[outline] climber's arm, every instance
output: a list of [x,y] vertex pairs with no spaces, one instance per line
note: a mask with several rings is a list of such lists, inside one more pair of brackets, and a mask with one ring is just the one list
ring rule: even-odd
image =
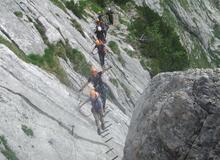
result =
[[91,100],[88,98],[85,102],[81,103],[79,107],[81,108],[87,103]]
[[81,92],[89,83],[89,81],[87,82],[80,88],[79,92]]

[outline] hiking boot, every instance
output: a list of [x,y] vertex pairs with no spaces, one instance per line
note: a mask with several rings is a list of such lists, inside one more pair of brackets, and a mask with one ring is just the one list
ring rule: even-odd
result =
[[101,131],[98,127],[97,131],[98,135],[101,135]]
[[104,130],[105,130],[105,126],[103,122],[101,125],[101,129]]

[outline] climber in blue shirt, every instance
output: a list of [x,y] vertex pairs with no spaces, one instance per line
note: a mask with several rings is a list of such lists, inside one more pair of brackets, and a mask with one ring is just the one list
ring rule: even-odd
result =
[[[91,112],[92,112],[95,119],[95,121],[97,128],[97,132],[100,136],[101,132],[101,128],[103,131],[105,128],[104,123],[104,119],[103,104],[100,96],[98,92],[97,93],[94,89],[90,91],[90,98],[86,101],[84,103],[80,104],[80,108],[88,102],[90,101],[92,106]],[[100,124],[101,121],[101,126]]]
[[105,108],[107,96],[107,84],[103,82],[102,77],[103,73],[104,73],[113,67],[110,66],[109,68],[102,70],[104,71],[97,72],[97,70],[94,66],[92,67],[91,68],[91,75],[88,79],[87,83],[84,85],[82,87],[79,91],[81,92],[90,82],[92,83],[96,91],[99,93],[102,100],[103,106],[104,112],[105,110]]

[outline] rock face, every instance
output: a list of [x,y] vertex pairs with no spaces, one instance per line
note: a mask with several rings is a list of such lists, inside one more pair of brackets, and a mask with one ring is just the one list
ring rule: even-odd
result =
[[[42,55],[47,47],[45,43],[45,36],[49,43],[55,43],[61,40],[61,41],[68,40],[71,46],[81,51],[86,58],[87,62],[100,68],[98,61],[99,61],[97,56],[91,56],[91,52],[94,46],[93,38],[94,34],[94,18],[97,15],[92,15],[93,17],[87,17],[87,21],[78,18],[71,12],[66,9],[66,12],[48,0],[35,0],[37,1],[23,0],[19,1],[13,0],[8,1],[1,1],[0,5],[4,6],[0,11],[3,16],[0,19],[0,31],[1,35],[7,38],[22,50],[27,55],[31,53]],[[125,63],[123,66],[116,55],[110,52],[107,58],[107,64],[113,66],[113,70],[105,78],[107,82],[111,87],[111,90],[121,109],[124,113],[131,114],[138,96],[141,94],[146,87],[150,78],[149,73],[143,69],[137,59],[129,57],[123,49],[128,48],[128,44],[122,39],[118,39],[116,35],[108,35],[110,40],[120,41],[119,45],[122,55],[122,59]],[[65,70],[68,74],[74,88],[79,89],[79,86],[85,83],[85,79],[73,71],[69,64],[65,64],[65,62],[61,62]],[[84,36],[73,26],[73,20],[81,25]],[[108,79],[111,78],[119,80],[118,89]],[[39,26],[45,30],[45,35],[40,35]],[[18,17],[14,14],[17,12],[21,13],[23,17]],[[129,96],[125,91],[125,87],[129,91]],[[124,88],[120,85],[124,84]]]
[[[49,74],[35,66],[25,63],[16,57],[9,49],[2,45],[0,45],[0,70],[1,74],[0,79],[0,118],[1,124],[0,131],[0,135],[4,135],[10,146],[16,154],[19,159],[23,160],[34,159],[32,160],[47,159],[75,159],[83,160],[86,159],[106,159],[117,154],[121,157],[122,153],[125,136],[127,132],[127,126],[129,122],[129,118],[119,110],[117,106],[109,102],[108,105],[112,112],[104,119],[110,122],[105,125],[107,126],[112,123],[109,137],[103,138],[97,135],[94,120],[92,115],[85,117],[84,115],[90,115],[90,104],[87,104],[81,114],[78,107],[80,99],[87,99],[84,97],[69,89],[59,82],[54,76]],[[22,129],[22,125],[29,127],[33,132],[33,137],[30,137],[25,134]],[[111,147],[114,147],[114,151],[108,155],[104,153]],[[103,142],[112,136],[115,139],[108,143]]]
[[195,160],[216,160],[220,159],[220,79],[220,69],[216,69],[214,70],[192,70],[185,72],[164,73],[159,75],[152,79],[150,86],[146,89],[145,94],[141,97],[132,117],[131,123],[124,151],[124,160]]
[[[113,66],[112,70],[107,72],[103,77],[108,86],[111,91],[113,99],[107,101],[108,110],[112,111],[106,117],[106,126],[110,126],[108,132],[109,134],[103,137],[97,135],[93,116],[90,111],[90,104],[85,105],[81,112],[79,112],[79,102],[88,99],[88,88],[86,88],[84,93],[79,94],[78,89],[88,80],[73,69],[73,64],[59,57],[60,63],[71,83],[71,87],[65,86],[53,75],[32,64],[24,62],[13,53],[14,50],[2,42],[2,38],[13,44],[27,55],[31,53],[36,54],[43,55],[48,43],[56,44],[56,42],[68,40],[72,48],[80,50],[85,57],[88,63],[94,65],[101,70],[99,63],[98,57],[90,54],[94,44],[92,37],[94,30],[93,18],[97,15],[89,13],[85,20],[77,18],[73,13],[68,10],[63,10],[48,0],[9,0],[0,2],[0,41],[0,60],[0,135],[5,137],[7,144],[15,154],[19,160],[67,160],[71,159],[78,160],[107,160],[112,158],[117,155],[120,160],[122,158],[125,139],[127,132],[130,118],[136,101],[148,84],[150,77],[148,72],[144,70],[137,59],[129,57],[123,49],[129,46],[123,39],[118,38],[114,35],[108,35],[109,40],[113,40],[119,44],[119,48],[121,52],[121,59],[108,48],[110,52],[107,56],[107,65]],[[84,35],[77,30],[73,24],[73,20],[80,24]],[[0,159],[4,159],[5,155],[0,153]],[[105,152],[112,148],[115,148],[107,154]],[[110,79],[115,79],[117,84],[115,84]],[[2,141],[0,136],[0,150]],[[29,135],[32,130],[33,136]],[[106,141],[112,137],[111,141]],[[45,31],[45,35],[41,34]],[[120,60],[124,62],[123,65]]]
[[163,1],[157,0],[139,0],[135,2],[139,5],[143,3],[143,2],[156,12],[163,17],[165,21],[176,29],[177,33],[179,33],[182,43],[190,54],[189,56],[195,64],[194,65],[198,67],[199,66],[203,67],[212,65],[219,66],[219,63],[215,60],[220,58],[219,56],[220,42],[220,2],[217,0],[200,0],[202,1],[186,0],[182,1],[176,0],[167,0]]

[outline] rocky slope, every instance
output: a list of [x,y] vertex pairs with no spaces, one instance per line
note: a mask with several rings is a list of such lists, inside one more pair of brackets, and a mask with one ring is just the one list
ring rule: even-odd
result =
[[[150,78],[148,72],[143,69],[137,59],[129,57],[123,49],[126,48],[132,48],[126,43],[118,38],[114,35],[108,35],[108,40],[114,40],[119,46],[121,53],[120,61],[117,54],[109,53],[106,63],[114,68],[103,77],[110,88],[113,98],[106,103],[111,111],[106,117],[107,125],[112,123],[108,136],[104,138],[97,135],[93,117],[90,114],[90,104],[86,104],[81,114],[78,109],[79,102],[85,100],[88,88],[81,95],[76,91],[86,82],[86,78],[78,73],[73,69],[74,65],[68,60],[59,57],[59,62],[70,82],[69,86],[62,84],[59,79],[52,74],[32,64],[28,63],[21,58],[31,54],[43,55],[45,49],[49,47],[49,44],[55,44],[59,41],[68,41],[71,47],[79,50],[85,57],[87,62],[96,66],[100,69],[97,56],[91,56],[91,51],[93,47],[94,12],[88,12],[88,16],[85,20],[77,18],[73,13],[66,9],[63,10],[48,0],[9,0],[5,1],[0,1],[0,44],[0,120],[1,124],[0,129],[0,159],[5,159],[11,156],[21,160],[53,160],[59,159],[66,160],[70,159],[81,160],[89,159],[91,160],[105,160],[110,159],[117,155],[121,158],[130,117],[137,99],[146,87]],[[73,22],[80,24],[83,27],[81,31],[74,26]],[[112,147],[115,149],[107,154],[104,153]],[[105,141],[113,136],[113,140],[105,143]],[[21,56],[20,53],[26,54]],[[110,81],[112,79],[117,81]]]
[[215,160],[220,159],[220,135],[220,107],[219,109],[220,103],[220,69],[210,70],[190,70],[186,72],[163,73],[152,79],[152,81],[142,97],[141,97],[132,117],[131,123],[124,152],[124,160],[178,160],[190,160],[194,159],[201,160]]
[[141,6],[143,2],[156,12],[162,16],[167,23],[174,27],[179,34],[183,45],[187,48],[191,62],[192,67],[203,67],[218,66],[220,65],[219,61],[220,37],[220,2],[217,0],[203,0],[199,1],[189,0],[139,0],[135,2]]

